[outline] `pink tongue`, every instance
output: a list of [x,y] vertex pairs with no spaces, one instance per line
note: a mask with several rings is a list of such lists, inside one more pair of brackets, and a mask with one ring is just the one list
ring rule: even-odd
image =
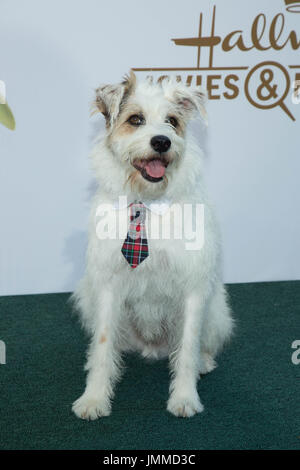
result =
[[153,160],[148,163],[147,164],[145,168],[148,174],[149,175],[154,178],[159,178],[164,176],[165,172],[165,167],[162,162],[158,159],[157,160]]

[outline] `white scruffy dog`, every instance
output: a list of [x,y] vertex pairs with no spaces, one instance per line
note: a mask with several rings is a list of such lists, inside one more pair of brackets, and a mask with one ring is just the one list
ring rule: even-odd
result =
[[[148,80],[137,84],[135,73],[131,72],[121,84],[101,86],[96,91],[95,106],[106,118],[106,134],[95,146],[92,157],[99,188],[94,200],[91,213],[86,273],[73,296],[80,311],[82,323],[92,337],[86,366],[87,380],[85,392],[73,405],[73,410],[79,418],[92,419],[110,414],[114,385],[120,374],[122,352],[127,351],[139,351],[147,357],[169,357],[171,372],[170,396],[166,408],[176,416],[189,417],[204,410],[196,389],[199,375],[211,371],[215,366],[214,358],[231,334],[232,320],[220,274],[220,249],[218,232],[213,214],[206,197],[202,179],[202,152],[186,130],[187,122],[199,112],[204,115],[205,95],[200,87],[188,87],[173,79],[164,79],[158,83]],[[120,251],[128,230],[129,208],[116,205],[120,196],[127,197],[128,205],[134,201],[141,201],[147,207],[146,229],[148,234],[150,223],[155,227],[178,223],[170,215],[172,205],[178,206],[204,204],[204,244],[201,249],[187,249],[185,237],[152,237],[148,236],[149,256],[133,270]],[[106,240],[97,233],[97,214],[101,213],[106,226],[114,227],[115,214],[126,213],[120,228],[121,236],[113,236],[110,229]],[[151,211],[151,204],[162,202],[167,211]]]

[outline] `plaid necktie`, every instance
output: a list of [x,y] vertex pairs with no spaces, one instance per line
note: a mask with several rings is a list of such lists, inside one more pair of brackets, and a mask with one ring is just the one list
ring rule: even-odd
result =
[[145,226],[146,212],[146,208],[142,202],[135,202],[130,205],[130,220],[128,233],[123,245],[121,251],[123,255],[129,264],[132,268],[136,268],[139,264],[147,258],[149,254],[148,245]]

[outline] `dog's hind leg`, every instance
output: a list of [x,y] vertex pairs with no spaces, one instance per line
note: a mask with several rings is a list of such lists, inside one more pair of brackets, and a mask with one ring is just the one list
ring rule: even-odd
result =
[[72,408],[75,414],[80,418],[93,420],[101,416],[109,416],[111,409],[111,400],[113,393],[113,386],[119,376],[120,354],[116,327],[120,310],[120,303],[118,297],[111,289],[107,288],[106,290],[101,291],[101,298],[98,303],[94,321],[94,330],[88,354],[88,360],[85,368],[88,372],[85,393],[76,401],[75,401]]
[[200,374],[205,374],[213,370],[217,365],[214,359],[225,343],[231,336],[233,327],[233,321],[227,299],[227,294],[223,285],[220,282],[216,287],[207,310],[203,323],[201,335],[201,349],[200,366],[199,370]]

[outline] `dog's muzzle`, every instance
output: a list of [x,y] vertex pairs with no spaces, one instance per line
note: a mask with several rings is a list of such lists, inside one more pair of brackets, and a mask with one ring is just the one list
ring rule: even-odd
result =
[[151,146],[156,153],[156,155],[146,159],[137,159],[133,162],[133,166],[138,170],[139,170],[144,179],[151,182],[157,182],[162,181],[165,175],[165,171],[169,163],[169,162],[165,154],[171,146],[171,140],[167,136],[163,135],[156,135],[151,138],[150,143]]
[[151,147],[157,152],[160,153],[167,152],[169,149],[171,145],[171,141],[167,136],[163,135],[157,135],[153,137],[152,138],[150,142]]
[[154,156],[150,158],[146,159],[138,159],[134,160],[133,165],[140,172],[144,179],[151,182],[158,182],[163,180],[165,173],[165,171],[169,163],[166,157],[159,155],[161,156]]

